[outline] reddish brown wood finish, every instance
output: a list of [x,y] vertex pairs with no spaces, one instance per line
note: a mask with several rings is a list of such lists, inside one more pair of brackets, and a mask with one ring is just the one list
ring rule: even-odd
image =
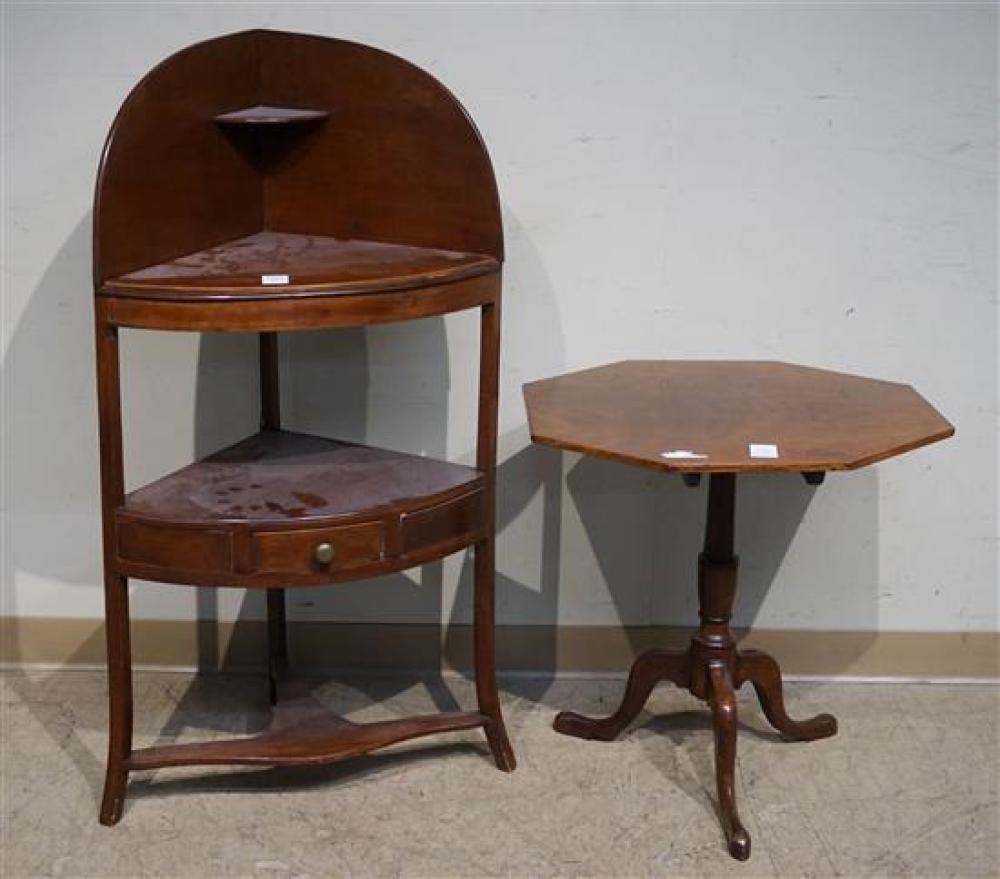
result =
[[[253,568],[261,573],[292,577],[304,570],[322,572],[332,568],[345,572],[377,561],[382,557],[384,526],[380,520],[326,528],[262,531],[253,532],[251,539]],[[333,561],[327,563],[314,557],[318,545],[327,545],[333,548]]]
[[[440,552],[449,552],[480,540],[488,528],[487,493],[483,473],[465,466],[283,431],[265,431],[127,495],[116,514],[118,539],[116,566],[127,575],[160,581],[248,588],[323,585],[407,568]],[[320,543],[330,543],[334,555],[328,563],[318,563],[313,554]]]
[[475,489],[484,482],[480,471],[471,467],[403,453],[282,430],[265,430],[126,495],[121,512],[130,517],[219,527],[220,523],[242,524],[267,529],[295,525],[313,527],[340,524],[383,512],[408,512]]
[[[665,471],[680,471],[689,485],[698,485],[700,472],[710,473],[704,548],[698,559],[699,628],[686,651],[650,650],[633,664],[619,708],[608,717],[592,718],[564,711],[555,718],[555,730],[568,735],[610,742],[639,715],[655,685],[666,680],[707,702],[712,710],[719,814],[731,856],[744,861],[750,855],[750,837],[739,818],[735,795],[737,711],[736,692],[744,683],[752,682],[768,721],[785,737],[805,742],[836,734],[837,721],[827,713],[802,721],[791,720],[784,709],[780,668],[773,658],[756,650],[739,651],[729,625],[737,586],[738,561],[734,553],[736,473],[758,471],[800,471],[812,485],[820,483],[823,471],[855,468],[952,435],[952,426],[908,386],[777,363],[629,361],[527,385],[524,392],[534,441]],[[748,443],[775,443],[780,453],[778,459],[750,459]],[[660,452],[682,449],[705,457],[664,459]]]
[[173,766],[226,764],[230,765],[303,766],[327,764],[358,756],[420,736],[485,727],[490,719],[480,713],[455,711],[400,719],[359,724],[330,713],[313,695],[307,683],[282,673],[276,682],[281,698],[276,700],[270,725],[262,732],[252,736],[206,742],[153,746],[132,751],[125,762],[127,770],[146,770]]
[[484,506],[484,534],[474,548],[474,655],[477,697],[480,711],[490,719],[485,729],[495,763],[501,770],[512,771],[517,763],[504,725],[497,692],[495,658],[495,496],[500,340],[500,304],[498,300],[482,307],[480,350],[481,373],[478,404],[477,467],[483,474],[483,491],[487,501]]
[[[106,280],[267,229],[357,241],[389,242],[487,255],[499,260],[503,255],[499,203],[491,164],[480,137],[461,105],[436,79],[403,60],[370,47],[333,39],[260,30],[230,35],[188,47],[160,64],[138,84],[119,111],[107,140],[99,174],[95,216],[95,280],[99,289]],[[236,111],[256,117],[260,106],[328,112],[320,125],[294,125],[292,148],[262,171],[246,152],[257,147],[234,141],[214,117]],[[256,125],[265,128],[280,137],[287,125]]]
[[[109,757],[100,821],[111,825],[121,818],[128,770],[193,763],[317,763],[341,759],[420,735],[483,726],[497,766],[515,766],[495,690],[493,550],[502,227],[493,170],[478,132],[454,97],[430,75],[384,52],[340,40],[253,30],[198,44],[172,56],[148,74],[125,101],[110,131],[98,175],[94,215],[94,269],[110,706]],[[273,704],[288,663],[284,587],[327,585],[415,566],[475,546],[476,687],[480,710],[360,726],[333,718],[284,723],[257,738],[132,750],[127,576],[188,585],[249,587],[267,589],[269,692]],[[480,307],[482,340],[476,468],[282,432],[277,332],[409,320]],[[259,333],[262,433],[124,496],[117,328]]]
[[308,151],[278,166],[265,182],[265,224],[267,228],[328,235],[343,239],[385,241],[503,257],[499,202],[490,160],[478,132],[459,102],[441,83],[420,69],[389,54],[353,43],[274,32],[259,32],[261,100],[275,105],[331,109],[331,118],[316,131]]
[[220,112],[260,103],[254,74],[258,38],[251,32],[190,46],[153,68],[132,91],[117,114],[106,141],[98,175],[94,212],[94,282],[99,291],[104,280],[263,229],[264,211],[259,173],[245,161],[212,118]]
[[362,755],[381,748],[420,736],[478,728],[486,725],[487,719],[479,713],[443,712],[437,714],[411,717],[406,719],[357,724],[333,715],[317,717],[286,726],[277,726],[253,737],[197,743],[157,746],[133,751],[126,762],[128,770],[145,770],[172,766],[217,764],[285,766],[292,765],[323,765]]
[[[106,294],[133,298],[181,301],[280,300],[341,294],[383,292],[425,287],[496,273],[499,264],[495,258],[477,254],[368,241],[341,240],[322,236],[263,231],[111,279],[102,288]],[[269,275],[287,275],[287,283],[266,284],[261,279]]]
[[[276,333],[259,333],[259,371],[261,410],[260,425],[262,430],[275,431],[280,430],[280,365],[278,339]],[[285,593],[283,588],[269,588],[266,597],[266,608],[268,627],[268,689],[270,704],[275,705],[277,701],[277,683],[279,676],[286,672],[288,664]]]
[[299,330],[366,325],[432,317],[497,301],[500,294],[499,275],[491,275],[411,290],[371,293],[256,299],[244,297],[217,300],[207,296],[197,302],[112,296],[107,297],[107,320],[114,325],[142,329],[200,331],[247,332]]
[[[620,362],[528,384],[524,389],[533,441],[667,472],[817,472],[855,469],[951,436],[955,428],[910,386],[785,363],[657,360]],[[779,457],[773,459],[750,458],[749,443],[777,444]],[[662,452],[686,450],[705,457],[690,459],[664,458]]]
[[99,815],[101,823],[112,824],[119,820],[123,811],[127,771],[125,764],[132,747],[132,692],[128,594],[128,580],[116,569],[116,535],[113,511],[123,502],[124,489],[118,330],[105,322],[100,305],[96,309],[96,352],[101,476],[102,530],[103,550],[109,706],[109,740],[105,783]]
[[277,107],[259,104],[255,106],[218,114],[213,119],[218,123],[224,125],[250,126],[265,125],[290,125],[321,121],[329,117],[329,111],[303,108]]
[[736,691],[745,681],[753,683],[769,721],[783,734],[798,741],[808,741],[836,734],[836,720],[826,713],[798,723],[789,719],[783,707],[780,671],[774,659],[759,651],[738,651],[729,625],[736,589],[738,560],[733,553],[735,474],[723,473],[711,475],[704,548],[698,560],[698,583],[701,625],[687,651],[651,650],[640,656],[632,667],[621,704],[610,717],[592,719],[569,711],[558,714],[553,727],[561,733],[587,739],[614,740],[639,714],[656,684],[666,680],[708,702],[712,711],[715,741],[717,789],[720,818],[731,856],[744,861],[750,855],[750,837],[740,821],[735,799],[735,765],[737,720]]

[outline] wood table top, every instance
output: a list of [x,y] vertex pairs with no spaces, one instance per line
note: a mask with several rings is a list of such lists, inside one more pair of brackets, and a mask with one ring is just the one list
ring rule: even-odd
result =
[[806,472],[855,469],[952,436],[954,427],[909,385],[777,362],[727,361],[636,360],[616,363],[526,384],[524,390],[532,438],[535,442],[664,471],[700,472]]

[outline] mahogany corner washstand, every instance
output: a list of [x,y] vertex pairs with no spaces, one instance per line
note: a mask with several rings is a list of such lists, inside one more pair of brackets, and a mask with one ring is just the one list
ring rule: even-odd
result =
[[527,384],[524,389],[532,438],[535,442],[657,470],[680,473],[688,485],[697,485],[702,473],[710,473],[704,547],[697,562],[700,627],[684,651],[653,649],[641,655],[632,666],[620,707],[609,717],[594,719],[570,712],[559,713],[554,724],[558,732],[586,739],[613,740],[638,716],[656,683],[667,680],[709,703],[713,720],[719,813],[731,856],[742,860],[750,856],[750,839],[738,816],[734,786],[737,722],[735,691],[748,682],[753,684],[768,722],[787,738],[804,742],[836,734],[836,718],[826,713],[801,722],[788,718],[783,703],[780,667],[772,657],[757,650],[738,650],[729,624],[736,590],[738,561],[733,552],[736,474],[798,472],[811,484],[820,484],[826,471],[855,469],[948,437],[955,429],[910,386],[774,362],[628,361]]
[[[190,46],[157,66],[130,92],[111,128],[99,170],[94,207],[94,272],[110,726],[107,774],[99,820],[112,825],[121,818],[128,771],[189,764],[295,765],[332,762],[417,736],[483,727],[496,765],[509,771],[515,764],[497,697],[494,652],[494,513],[502,243],[499,201],[489,157],[472,122],[454,97],[430,75],[387,53],[345,41],[270,31],[249,31]],[[316,587],[410,568],[474,546],[474,653],[478,709],[361,725],[304,710],[307,699],[278,700],[286,678],[285,595],[286,586]],[[416,319],[471,308],[480,310],[479,408],[475,467],[470,467],[280,430],[278,333]],[[266,589],[271,702],[288,702],[267,731],[251,738],[133,749],[128,577],[182,584]],[[120,328],[259,333],[261,432],[127,495],[124,489],[118,337]]]

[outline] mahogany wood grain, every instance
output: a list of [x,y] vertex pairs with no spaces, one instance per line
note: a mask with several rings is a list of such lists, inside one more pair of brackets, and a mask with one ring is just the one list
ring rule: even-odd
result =
[[723,660],[713,660],[708,664],[709,694],[708,700],[712,711],[715,754],[717,793],[721,822],[728,844],[729,852],[735,859],[744,860],[749,858],[751,851],[751,840],[739,817],[735,796],[735,774],[737,723],[737,710],[735,694],[729,668]]
[[687,689],[691,681],[690,653],[670,650],[654,649],[646,651],[638,657],[630,670],[622,700],[614,713],[604,718],[594,719],[569,711],[560,712],[555,719],[554,726],[558,732],[580,738],[604,741],[612,741],[636,719],[645,706],[655,686],[662,681],[670,681],[680,688]]
[[251,31],[192,45],[159,64],[141,80],[125,100],[109,131],[99,167],[94,212],[94,277],[96,290],[107,279],[259,231],[265,226],[260,174],[246,162],[212,118],[221,111],[253,105],[259,101],[254,71],[258,40]]
[[[259,347],[259,374],[261,407],[260,426],[262,430],[279,430],[281,425],[280,364],[278,337],[276,333],[260,333],[258,337]],[[275,705],[277,701],[277,680],[287,670],[288,660],[286,606],[285,591],[281,588],[268,588],[266,595],[266,606],[268,641],[268,691],[270,704]],[[239,544],[244,553],[240,558],[240,562],[249,562],[249,549],[245,537]],[[238,567],[251,568],[251,563],[241,565],[238,561]]]
[[[262,231],[110,279],[101,286],[102,294],[143,299],[164,299],[178,301],[265,300],[393,291],[440,285],[497,272],[500,265],[493,256],[363,240],[341,240],[320,235]],[[264,277],[287,276],[285,283],[264,283]]]
[[295,125],[308,122],[316,122],[330,117],[330,112],[326,110],[288,107],[279,107],[261,104],[253,106],[218,114],[213,117],[215,122],[222,125],[254,126],[263,125]]
[[484,475],[474,468],[445,461],[289,431],[264,430],[127,494],[122,511],[134,517],[213,526],[226,522],[268,527],[332,525],[386,512],[410,512],[468,492],[484,482]]
[[182,568],[186,571],[211,574],[232,569],[234,562],[233,535],[225,529],[189,528],[180,536],[176,530],[163,527],[162,523],[153,523],[119,518],[117,525],[117,556],[121,561],[168,568]]
[[[99,168],[95,216],[95,284],[263,230],[397,243],[503,257],[498,194],[490,161],[477,130],[457,100],[432,76],[399,58],[370,47],[329,38],[258,30],[224,36],[183,49],[154,68],[129,95],[112,125]],[[267,129],[282,138],[287,124],[266,124],[265,120],[288,122],[288,110],[297,108],[329,115],[286,160],[263,168],[248,159],[226,131],[237,127]]]
[[655,686],[662,681],[670,682],[707,702],[712,710],[719,816],[731,856],[742,861],[750,856],[751,840],[739,817],[735,795],[735,768],[737,737],[737,707],[735,693],[743,683],[752,681],[768,721],[786,737],[805,742],[835,734],[838,728],[834,717],[826,713],[804,721],[792,721],[783,706],[780,670],[773,658],[759,651],[739,651],[729,625],[736,592],[738,561],[733,552],[735,519],[735,474],[715,473],[710,476],[704,547],[698,560],[699,627],[687,650],[650,650],[641,655],[632,666],[620,707],[608,717],[591,718],[572,712],[560,712],[553,723],[558,732],[580,738],[607,741],[615,739],[639,715]]
[[[489,526],[484,474],[465,466],[293,432],[266,430],[129,494],[118,511],[118,568],[136,577],[161,581],[248,588],[321,585],[413,567],[436,553],[442,556],[479,541]],[[315,547],[328,542],[335,550],[330,564],[316,564]]]
[[127,775],[125,762],[131,750],[132,734],[132,692],[128,592],[128,580],[116,569],[117,544],[114,511],[124,499],[124,468],[122,442],[120,364],[117,328],[106,324],[104,312],[99,306],[95,313],[97,382],[101,471],[101,494],[105,605],[105,629],[108,673],[109,735],[105,781],[99,815],[101,824],[110,825],[119,821],[123,810]]
[[735,672],[735,684],[738,688],[748,681],[753,685],[768,722],[785,737],[793,741],[810,741],[835,735],[837,731],[837,721],[833,715],[825,713],[803,721],[792,720],[788,715],[784,706],[782,681],[780,667],[774,658],[759,650],[748,649],[738,651]]
[[104,577],[109,716],[108,754],[104,786],[99,814],[100,823],[110,826],[118,822],[123,812],[127,779],[127,761],[132,749],[132,725],[133,706],[130,644],[128,579],[107,568]]
[[280,364],[278,334],[273,332],[263,332],[258,335],[259,353],[260,399],[261,405],[260,426],[262,430],[279,430],[281,425]]
[[182,301],[106,296],[108,321],[114,325],[141,329],[230,332],[299,330],[368,325],[426,318],[475,307],[495,300],[499,293],[499,275],[492,275],[412,290],[404,290],[374,295],[370,293],[302,298],[291,296],[264,299],[226,298],[203,301]]
[[[475,127],[454,97],[430,75],[385,52],[340,40],[252,30],[183,49],[150,72],[126,99],[109,133],[98,174],[94,212],[94,274],[110,712],[109,752],[101,821],[111,825],[121,818],[128,770],[205,762],[312,763],[342,759],[418,735],[483,726],[497,765],[510,770],[515,764],[499,706],[495,675],[493,554],[502,229],[491,162]],[[279,718],[278,683],[288,667],[284,588],[325,585],[384,574],[436,560],[475,544],[476,691],[481,710],[360,726],[330,718],[281,726],[247,740],[132,750],[132,704],[128,625],[128,576],[184,585],[266,588],[269,642],[269,695]],[[476,469],[281,431],[278,332],[412,320],[470,308],[481,308],[480,400]],[[261,433],[124,496],[117,328],[260,333]]]
[[477,469],[484,474],[483,490],[485,527],[483,539],[476,544],[474,551],[474,656],[477,696],[480,711],[490,718],[486,732],[495,763],[500,769],[510,772],[516,767],[516,761],[505,727],[497,694],[495,663],[495,533],[497,426],[498,412],[501,308],[499,300],[482,307],[480,327],[480,380],[478,404],[477,447]]
[[465,495],[410,513],[402,514],[400,532],[402,553],[412,552],[423,546],[436,545],[453,536],[466,535],[470,543],[484,531],[485,525],[487,500],[483,490],[479,489]]
[[[622,362],[527,384],[524,389],[532,438],[536,442],[663,471],[698,472],[814,472],[854,469],[951,436],[955,428],[910,386],[785,363],[659,360]],[[749,443],[777,444],[777,459],[750,458]],[[701,458],[663,458],[663,452],[689,451]]]
[[436,714],[362,724],[356,724],[334,715],[309,719],[287,726],[279,726],[252,737],[149,747],[133,751],[125,763],[128,770],[146,770],[173,766],[222,764],[233,765],[304,766],[333,763],[418,737],[445,732],[466,730],[483,727],[489,720],[477,712],[444,712]]
[[[737,586],[738,561],[733,552],[736,473],[800,471],[809,485],[820,485],[826,471],[857,468],[951,436],[955,429],[911,387],[829,371],[769,362],[628,361],[528,384],[524,389],[532,437],[536,442],[662,471],[680,471],[687,485],[698,486],[700,473],[710,473],[704,547],[698,559],[699,628],[686,651],[648,650],[633,664],[619,708],[608,717],[590,718],[569,711],[558,714],[553,725],[562,734],[610,742],[635,720],[657,683],[667,680],[709,703],[712,709],[719,813],[730,855],[743,861],[750,856],[751,840],[739,817],[735,795],[737,708],[735,692],[745,683],[752,682],[767,720],[788,740],[811,741],[836,734],[837,722],[829,713],[796,722],[784,708],[780,668],[773,658],[758,651],[739,651],[729,625]],[[778,454],[773,458],[751,458],[749,444],[774,444]]]
[[308,150],[275,170],[265,181],[265,228],[322,234],[340,238],[395,242],[503,257],[499,201],[491,162],[475,125],[449,90],[428,73],[383,51],[344,41],[261,30],[259,36],[261,101],[277,105],[327,108],[332,117],[311,137]]
[[[464,549],[480,540],[483,533],[451,535],[437,543],[397,554],[387,553],[368,564],[357,560],[346,566],[331,565],[319,567],[303,556],[301,569],[293,571],[269,571],[256,568],[252,562],[245,564],[236,562],[228,569],[210,570],[186,566],[184,556],[187,538],[202,531],[202,526],[164,524],[160,526],[171,533],[177,557],[173,564],[168,566],[138,559],[118,558],[117,570],[131,578],[183,585],[273,590],[288,587],[304,588],[329,586],[348,581],[362,580],[413,568],[441,558]],[[233,526],[234,558],[253,557],[252,533],[248,529]],[[394,524],[392,519],[382,519],[382,525],[388,531]],[[287,530],[293,535],[299,527],[294,525]],[[119,516],[119,522],[127,521],[124,516]]]
[[[253,532],[253,570],[270,574],[295,574],[303,570],[314,570],[321,573],[331,570],[342,571],[363,566],[381,560],[383,552],[383,526],[379,520],[333,527],[271,531],[261,530]],[[315,549],[322,544],[330,545],[334,552],[332,561],[325,563],[315,560]]]

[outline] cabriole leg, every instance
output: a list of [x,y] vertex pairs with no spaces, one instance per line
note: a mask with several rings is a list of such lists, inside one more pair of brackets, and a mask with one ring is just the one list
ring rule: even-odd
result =
[[713,661],[708,666],[709,700],[713,716],[717,789],[720,817],[730,853],[735,859],[744,860],[750,857],[751,839],[740,822],[735,799],[735,766],[737,735],[737,709],[733,683],[728,669],[724,663]]
[[690,668],[689,651],[677,651],[654,649],[645,652],[636,660],[631,669],[622,701],[614,714],[604,718],[591,718],[569,711],[561,712],[556,716],[553,726],[560,733],[586,739],[610,741],[616,738],[640,713],[657,683],[666,680],[686,690],[690,682]]
[[798,741],[810,741],[831,736],[837,733],[837,721],[832,715],[825,713],[806,720],[796,721],[789,718],[784,706],[781,674],[778,662],[765,652],[754,650],[739,651],[737,659],[737,680],[738,686],[747,681],[753,684],[766,718],[775,729],[787,738]]

